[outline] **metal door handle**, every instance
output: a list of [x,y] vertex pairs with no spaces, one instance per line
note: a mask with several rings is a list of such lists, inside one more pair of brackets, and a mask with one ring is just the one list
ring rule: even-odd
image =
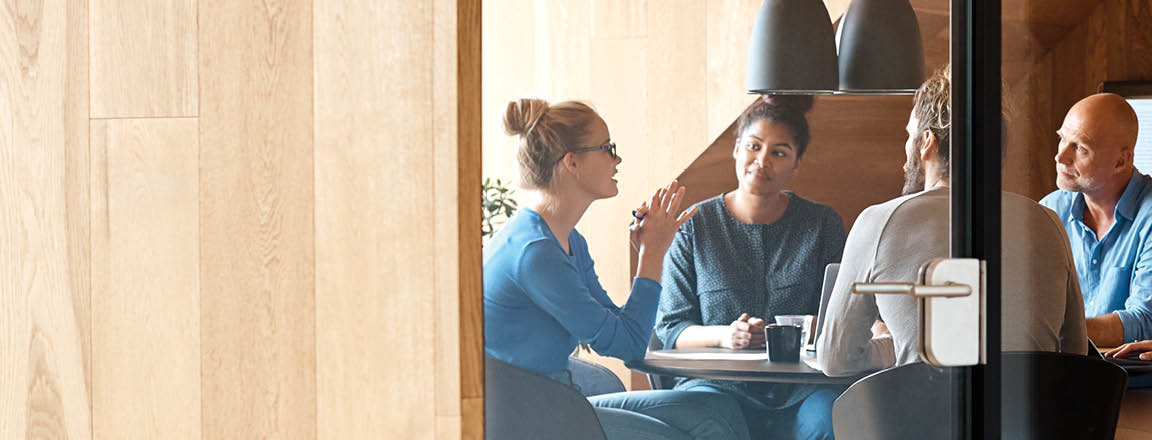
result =
[[904,294],[916,297],[962,297],[970,295],[972,291],[971,285],[950,282],[943,285],[923,285],[907,282],[881,282],[869,283],[853,282],[851,286],[851,293],[856,294]]

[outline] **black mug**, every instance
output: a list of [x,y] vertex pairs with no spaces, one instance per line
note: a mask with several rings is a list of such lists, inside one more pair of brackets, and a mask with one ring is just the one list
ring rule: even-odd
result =
[[794,363],[799,361],[801,337],[801,327],[790,325],[770,325],[765,328],[765,339],[769,362],[789,362]]

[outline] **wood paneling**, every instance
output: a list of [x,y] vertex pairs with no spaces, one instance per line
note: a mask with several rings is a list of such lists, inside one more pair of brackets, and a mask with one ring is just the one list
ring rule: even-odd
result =
[[1104,15],[1109,33],[1117,36],[1108,40],[1107,64],[1109,78],[1120,80],[1127,77],[1127,54],[1129,47],[1124,37],[1127,33],[1128,17],[1125,0],[1106,0],[1103,7],[1097,9],[1094,13]]
[[196,0],[133,1],[129,0],[92,0],[91,5],[91,100],[93,117],[150,117],[197,116],[197,12]]
[[[478,0],[344,4],[331,1],[245,3],[187,0],[139,3],[116,0],[9,1],[0,12],[0,200],[0,335],[5,341],[0,358],[0,438],[483,438],[482,291],[477,197],[480,180],[480,4]],[[583,34],[583,40],[526,41],[529,57],[560,47],[576,56],[541,56],[549,71],[587,60],[590,1],[574,0],[528,8],[528,24],[537,13]],[[587,89],[587,71],[525,77],[535,81]],[[327,263],[327,303],[316,303],[317,261]],[[325,128],[326,161],[314,154],[314,131]],[[624,21],[613,29],[642,33],[646,22]],[[319,374],[317,350],[332,354]],[[375,159],[344,167],[362,154]],[[318,257],[317,243],[335,258]],[[414,205],[433,217],[411,215]],[[399,230],[392,219],[410,218]],[[366,193],[374,201],[361,211]]]
[[[462,269],[457,251],[461,244],[460,202],[466,198],[457,198],[460,183],[459,168],[459,113],[455,111],[459,94],[457,52],[460,42],[456,39],[457,7],[455,0],[435,0],[433,15],[432,87],[433,153],[439,160],[433,161],[434,187],[434,212],[450,214],[436,217],[434,228],[435,278],[433,291],[434,315],[446,322],[460,322],[460,277]],[[461,410],[460,339],[465,333],[460,329],[437,325],[434,329],[433,392],[435,411],[436,438],[444,438],[452,433],[441,431],[448,427],[459,437]],[[482,329],[482,319],[478,323]]]
[[435,395],[437,438],[483,438],[483,407],[468,402],[482,402],[484,390],[483,363],[483,334],[474,330],[483,328],[481,241],[475,214],[481,210],[477,198],[460,196],[480,193],[480,175],[481,125],[481,50],[479,38],[481,22],[479,1],[437,0],[434,13],[433,118],[435,192],[436,221],[435,226],[435,316],[446,322],[457,322],[458,326],[435,326]]
[[5,341],[0,351],[0,366],[4,379],[0,381],[0,435],[12,438],[87,438],[91,436],[89,361],[90,321],[87,184],[88,139],[87,124],[87,5],[84,1],[14,2],[0,8],[0,23],[5,23],[5,31],[0,33],[0,244],[0,335]]
[[[434,113],[434,43],[433,5],[417,2],[397,2],[384,6],[371,1],[356,2],[316,1],[316,177],[318,404],[319,436],[325,438],[383,438],[402,433],[404,438],[431,438],[435,436],[435,354],[437,327],[455,328],[457,323],[436,315],[436,275],[428,269],[436,266],[436,162],[449,159],[437,156]],[[383,81],[379,78],[404,78],[408,81]]]
[[[648,40],[646,78],[647,100],[646,120],[637,122],[647,124],[646,139],[649,152],[655,153],[644,158],[648,169],[648,194],[659,184],[665,185],[681,172],[710,141],[706,114],[694,113],[707,108],[707,64],[700,61],[707,59],[707,4],[694,0],[663,1],[648,10]],[[626,246],[617,246],[619,252],[626,250]]]
[[68,227],[67,240],[73,313],[81,342],[85,387],[86,392],[91,396],[91,267],[90,184],[89,107],[88,16],[89,8],[86,0],[67,0],[67,24],[65,34],[67,49],[66,75],[64,81],[64,102],[56,108],[62,110],[65,150],[65,161],[66,215]]
[[[534,65],[535,86],[541,89],[550,91],[551,98],[560,100],[581,99],[589,95],[589,70],[592,62],[589,51],[592,25],[590,13],[591,7],[589,0],[549,0],[534,2],[534,18],[529,22],[512,23],[507,25],[518,30],[523,27],[534,26],[533,40],[535,44]],[[523,66],[522,62],[515,62],[514,66]],[[614,66],[600,66],[608,69]]]
[[646,36],[647,30],[647,18],[648,0],[591,0],[591,9],[592,39],[609,39],[642,38]]
[[707,2],[706,53],[707,108],[704,116],[707,120],[707,136],[706,143],[714,140],[735,121],[742,111],[758,98],[746,93],[746,75],[748,52],[748,43],[761,2],[757,0],[710,0]]
[[1110,38],[1123,38],[1122,45],[1127,48],[1125,72],[1130,80],[1141,79],[1145,80],[1152,79],[1152,3],[1147,0],[1127,0],[1126,11],[1122,14],[1126,19],[1124,37],[1114,36]]
[[105,439],[200,438],[200,335],[198,211],[197,126],[195,119],[144,119],[140,120],[98,120],[92,122],[93,180],[93,281],[93,437]]
[[[240,3],[212,0],[199,3],[200,173],[201,293],[203,433],[206,438],[316,437],[316,353],[313,152],[313,6],[309,3]],[[342,341],[346,344],[360,345],[368,339]],[[377,77],[377,84],[393,83]],[[341,294],[365,292],[358,288]],[[365,93],[374,89],[360,86]]]
[[[482,90],[483,101],[482,120],[484,145],[483,154],[484,177],[515,183],[516,179],[514,155],[517,139],[506,135],[502,123],[507,103],[517,98],[541,94],[534,84],[536,59],[535,26],[525,25],[534,21],[534,0],[505,0],[497,2],[487,2],[483,3],[482,70],[485,74]],[[514,31],[510,31],[513,23],[517,24]]]
[[[436,198],[448,197],[456,200],[457,211],[453,217],[456,223],[458,247],[451,252],[438,254],[437,259],[451,265],[453,261],[459,266],[457,284],[437,289],[442,298],[457,297],[456,306],[459,311],[459,328],[450,330],[458,333],[457,347],[460,388],[459,397],[443,396],[443,399],[460,400],[460,440],[483,439],[484,413],[484,359],[483,332],[477,330],[483,328],[483,300],[481,231],[476,225],[477,215],[469,214],[480,211],[480,200],[469,196],[481,192],[482,108],[482,49],[481,45],[482,25],[482,9],[480,0],[456,0],[456,55],[442,54],[450,62],[454,59],[458,67],[456,104],[450,108],[438,108],[436,113],[456,111],[458,136],[456,193],[448,195],[438,193]],[[437,57],[437,63],[444,63],[445,59]],[[458,438],[450,433],[444,438]],[[444,350],[453,350],[448,344]]]

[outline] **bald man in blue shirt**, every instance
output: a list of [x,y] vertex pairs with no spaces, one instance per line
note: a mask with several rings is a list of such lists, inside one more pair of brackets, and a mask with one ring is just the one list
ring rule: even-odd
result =
[[1134,151],[1139,125],[1136,114],[1123,97],[1114,94],[1102,93],[1083,98],[1069,110],[1058,133],[1060,142],[1055,158],[1057,189],[1040,202],[1058,214],[1069,238],[1084,299],[1088,337],[1099,346],[1114,347],[1130,341],[1152,339],[1152,178],[1136,170],[1133,164]]

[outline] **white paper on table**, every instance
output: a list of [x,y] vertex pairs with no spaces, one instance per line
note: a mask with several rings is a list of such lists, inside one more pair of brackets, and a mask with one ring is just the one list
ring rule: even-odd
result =
[[687,351],[675,350],[660,350],[647,353],[649,358],[671,359],[692,360],[768,360],[768,354],[764,351],[742,351],[736,352],[732,351],[714,352]]

